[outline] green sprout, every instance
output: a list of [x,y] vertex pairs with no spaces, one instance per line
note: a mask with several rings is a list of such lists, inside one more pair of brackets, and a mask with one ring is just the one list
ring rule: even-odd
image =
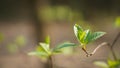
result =
[[85,51],[85,52],[87,55],[88,56],[92,54],[88,54],[88,52],[86,50],[86,45],[91,42],[94,41],[99,38],[105,34],[107,33],[103,32],[96,32],[92,33],[89,29],[85,30],[83,30],[83,28],[76,24],[74,26],[74,31],[75,35],[77,38],[79,42],[81,47],[82,47],[83,51]]
[[[51,63],[53,63],[51,57],[56,54],[59,54],[64,52],[64,48],[70,47],[73,46],[77,46],[73,43],[66,42],[59,45],[54,48],[50,48],[50,39],[51,38],[47,37],[44,43],[39,43],[39,46],[36,47],[36,50],[29,53],[28,54],[28,55],[32,55],[37,56],[41,58],[44,58],[50,60],[50,64],[52,64],[48,67],[52,68],[53,68],[53,64]],[[52,67],[50,67],[50,66],[51,66]]]

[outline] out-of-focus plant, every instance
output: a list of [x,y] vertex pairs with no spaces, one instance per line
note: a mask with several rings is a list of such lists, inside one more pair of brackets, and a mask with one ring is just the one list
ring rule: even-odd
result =
[[42,8],[38,11],[39,17],[43,19],[41,20],[47,21],[45,22],[56,21],[67,21],[72,22],[78,20],[82,19],[81,20],[83,19],[83,16],[81,12],[79,11],[72,10],[69,6],[47,6],[43,8]]
[[54,48],[50,48],[50,41],[49,37],[47,37],[44,43],[39,43],[39,46],[36,47],[36,50],[29,53],[27,54],[30,55],[34,55],[40,57],[41,59],[44,58],[48,60],[49,62],[49,68],[53,68],[54,67],[53,64],[52,56],[57,54],[64,53],[66,49],[65,48],[73,46],[77,46],[73,43],[66,42],[58,45]]
[[86,50],[86,45],[91,42],[94,41],[99,38],[105,34],[107,33],[103,32],[96,32],[92,33],[89,29],[85,30],[81,27],[79,25],[75,24],[74,27],[74,31],[75,35],[77,38],[80,44],[79,46],[83,48],[81,49],[86,52],[84,53],[86,53],[88,57],[90,55],[91,56],[93,54],[89,54]]
[[0,44],[4,39],[4,37],[3,33],[0,33]]
[[118,16],[115,21],[115,25],[116,27],[120,27],[120,16]]

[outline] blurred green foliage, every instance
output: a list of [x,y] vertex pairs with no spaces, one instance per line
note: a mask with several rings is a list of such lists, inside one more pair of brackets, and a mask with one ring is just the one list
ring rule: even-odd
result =
[[120,16],[118,16],[115,21],[115,25],[116,27],[120,27]]
[[7,46],[8,51],[11,53],[16,53],[18,50],[18,46],[17,45],[13,43],[9,43]]
[[15,40],[15,42],[16,44],[21,46],[24,45],[25,45],[26,41],[25,37],[21,35],[22,36],[17,36]]
[[21,47],[22,47],[26,44],[26,40],[24,36],[20,35],[21,36],[17,36],[13,42],[8,43],[7,48],[10,53],[15,53],[19,51]]
[[70,7],[66,6],[50,6],[48,7],[49,6],[45,7],[41,9],[40,9],[38,13],[40,18],[41,18],[45,21],[67,21],[71,22],[72,20],[72,22],[77,19],[77,20],[81,20],[82,19],[82,15],[81,12],[75,11],[73,11]]
[[2,33],[0,33],[0,44],[4,39],[4,34]]

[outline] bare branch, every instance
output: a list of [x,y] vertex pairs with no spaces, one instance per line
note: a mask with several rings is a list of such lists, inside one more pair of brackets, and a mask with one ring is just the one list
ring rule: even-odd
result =
[[97,50],[101,47],[105,45],[109,45],[108,44],[107,42],[102,42],[104,43],[99,44],[93,51],[90,55],[91,55],[95,54]]

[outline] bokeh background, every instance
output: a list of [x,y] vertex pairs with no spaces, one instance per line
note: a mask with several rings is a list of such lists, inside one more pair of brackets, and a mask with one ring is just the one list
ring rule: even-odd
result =
[[[45,37],[49,35],[51,39],[51,47],[53,47],[56,45],[65,41],[69,41],[78,44],[77,40],[74,34],[73,29],[74,24],[77,23],[83,27],[84,28],[88,28],[92,30],[93,31],[104,31],[108,33],[103,37],[94,42],[89,44],[87,48],[89,52],[93,52],[91,51],[99,44],[103,42],[107,42],[112,43],[115,37],[120,30],[118,30],[120,29],[115,27],[115,20],[120,14],[120,0],[0,0],[0,68],[47,68],[47,64],[37,57],[33,56],[28,56],[27,53],[35,49],[39,42],[43,42]],[[99,68],[93,64],[94,61],[99,60],[105,60],[109,57],[111,56],[110,49],[106,46],[104,46],[99,49],[94,55],[90,57],[86,57],[84,52],[79,48],[75,48],[75,53],[71,55],[67,56],[68,55],[62,55],[62,54],[54,56],[54,63],[57,67],[55,68]],[[120,57],[120,48],[119,43],[120,45],[120,38],[116,44],[115,44],[114,48],[116,52],[118,57]]]

